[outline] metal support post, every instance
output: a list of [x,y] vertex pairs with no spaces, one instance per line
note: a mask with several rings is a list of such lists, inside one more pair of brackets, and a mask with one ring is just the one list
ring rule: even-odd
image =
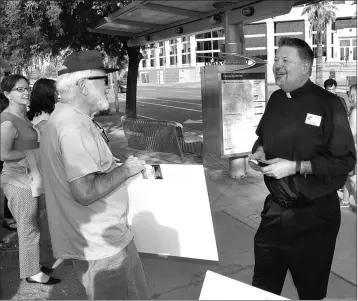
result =
[[[243,29],[243,23],[233,24],[235,25],[229,24],[229,13],[227,10],[224,15],[225,44],[225,50],[226,54],[225,59],[227,64],[238,65],[242,65],[246,63],[236,54],[244,54],[245,48],[245,39]],[[240,157],[229,157],[229,170],[231,178],[240,178],[245,176],[247,171],[246,161],[247,156]]]

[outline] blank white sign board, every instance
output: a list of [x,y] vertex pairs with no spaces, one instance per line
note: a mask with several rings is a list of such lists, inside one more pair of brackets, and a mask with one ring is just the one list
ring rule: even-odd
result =
[[205,177],[202,165],[160,164],[163,179],[146,179],[140,174],[127,183],[129,202],[129,209],[128,220],[134,234],[136,246],[139,252],[207,260],[218,261],[218,255]]
[[211,271],[207,271],[202,288],[199,300],[289,300],[283,297],[254,287],[239,281],[218,274]]

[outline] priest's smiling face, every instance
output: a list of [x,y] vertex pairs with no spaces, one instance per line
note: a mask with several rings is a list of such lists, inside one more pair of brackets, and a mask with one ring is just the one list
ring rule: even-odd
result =
[[300,58],[298,50],[296,48],[287,46],[281,46],[277,51],[273,67],[273,71],[275,78],[275,83],[285,92],[290,92],[302,87],[309,77],[309,64]]

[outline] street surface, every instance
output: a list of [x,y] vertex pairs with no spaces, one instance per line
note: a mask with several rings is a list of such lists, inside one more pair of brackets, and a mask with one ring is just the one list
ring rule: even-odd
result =
[[[162,120],[169,120],[178,122],[186,126],[203,131],[202,118],[201,92],[200,83],[188,83],[184,86],[139,86],[137,90],[137,116]],[[119,110],[124,113],[125,110],[125,93],[119,93]],[[114,102],[111,107],[114,108]]]
[[[137,91],[137,116],[162,120],[169,120],[178,122],[187,127],[198,130],[203,130],[202,115],[201,92],[201,88],[200,83],[182,83],[184,84],[162,85],[158,86],[152,85],[146,85],[138,86]],[[125,103],[126,93],[119,93],[119,109],[121,112],[125,112]],[[268,97],[279,88],[275,85],[269,85],[268,90]],[[347,98],[346,94],[342,93],[337,94],[346,99]],[[112,111],[114,111],[115,107],[114,103],[111,103]],[[111,101],[114,98],[110,97]]]

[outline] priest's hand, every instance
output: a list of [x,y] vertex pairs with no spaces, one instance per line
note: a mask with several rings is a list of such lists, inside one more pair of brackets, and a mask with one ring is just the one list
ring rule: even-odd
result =
[[[254,153],[248,157],[248,160],[255,160],[259,162],[261,161],[265,161],[266,155],[265,157],[265,153],[261,145],[260,147],[258,147]],[[256,171],[261,172],[261,168],[260,166],[255,164],[250,164],[249,162],[250,167]]]
[[268,166],[264,167],[261,168],[261,172],[266,176],[273,177],[277,179],[280,179],[295,174],[296,170],[296,162],[280,158],[275,158],[270,160],[266,160],[265,163],[269,164]]

